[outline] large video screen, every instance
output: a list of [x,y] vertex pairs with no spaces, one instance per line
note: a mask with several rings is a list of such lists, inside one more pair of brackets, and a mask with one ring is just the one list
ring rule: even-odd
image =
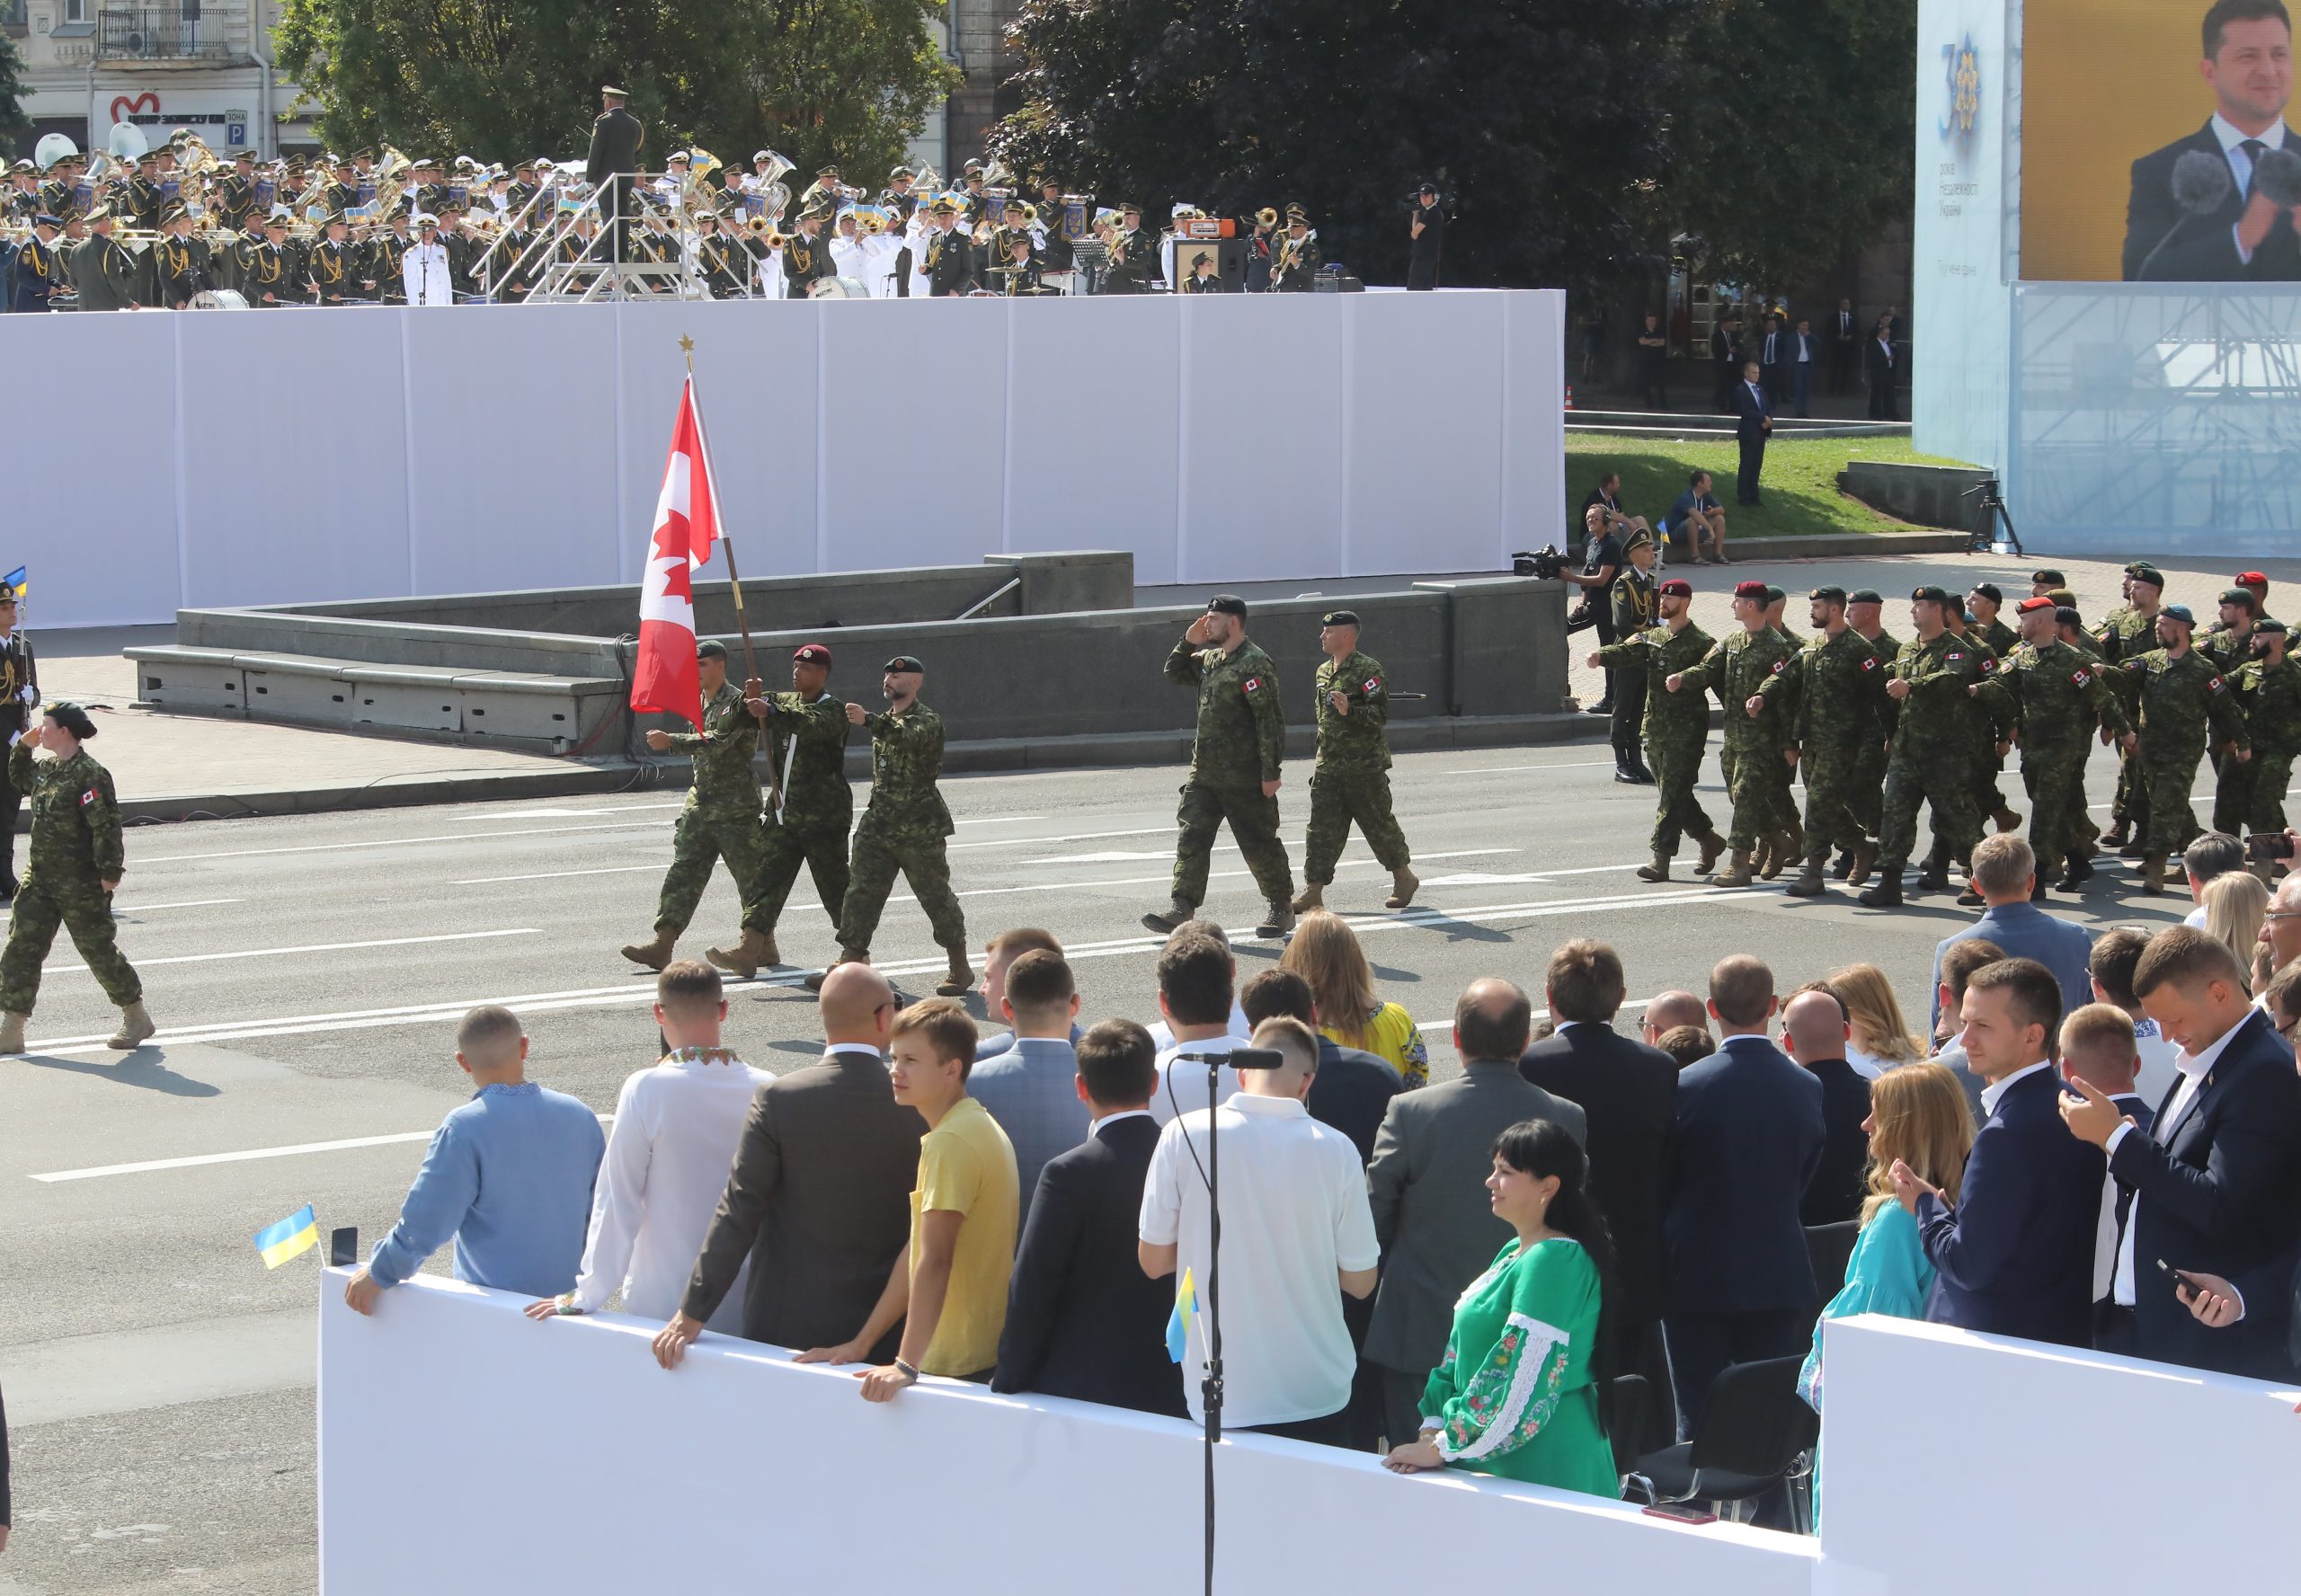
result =
[[2301,281],[2301,142],[2286,123],[2293,84],[2292,22],[2284,0],[2027,0],[2023,41],[2021,274],[2025,279],[2189,282]]

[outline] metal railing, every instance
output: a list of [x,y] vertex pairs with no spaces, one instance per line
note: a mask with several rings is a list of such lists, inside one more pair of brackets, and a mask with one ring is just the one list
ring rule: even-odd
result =
[[244,5],[219,6],[202,4],[202,0],[179,0],[179,4],[161,5],[104,5],[97,14],[95,58],[107,61],[233,61],[249,57],[249,10]]

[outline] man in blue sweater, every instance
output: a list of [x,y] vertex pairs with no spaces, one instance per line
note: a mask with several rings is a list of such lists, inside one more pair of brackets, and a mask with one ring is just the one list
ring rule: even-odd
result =
[[500,1006],[482,1006],[465,1015],[457,1036],[457,1060],[477,1089],[470,1101],[449,1112],[434,1135],[395,1227],[346,1285],[345,1303],[360,1313],[371,1314],[382,1292],[411,1277],[438,1248],[453,1238],[455,1279],[531,1298],[550,1298],[573,1289],[584,1249],[594,1183],[606,1142],[597,1116],[580,1101],[524,1079],[528,1043],[515,1014]]

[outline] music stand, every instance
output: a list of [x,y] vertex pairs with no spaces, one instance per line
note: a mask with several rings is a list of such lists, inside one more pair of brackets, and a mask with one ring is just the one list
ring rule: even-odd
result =
[[1087,295],[1100,294],[1109,262],[1109,253],[1106,245],[1097,238],[1073,242],[1073,269],[1079,273],[1079,293]]

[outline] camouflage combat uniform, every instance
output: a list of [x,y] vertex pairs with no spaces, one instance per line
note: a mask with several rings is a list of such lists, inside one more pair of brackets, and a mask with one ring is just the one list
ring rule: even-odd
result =
[[2054,639],[2043,644],[2018,643],[1996,677],[1996,684],[2009,700],[2021,732],[2021,770],[2030,804],[2030,839],[2040,877],[2066,863],[2074,864],[2084,839],[2080,822],[2084,811],[2083,774],[2096,729],[2104,725],[2120,738],[2128,728],[2126,718],[2097,661],[2066,643]]
[[2301,666],[2289,658],[2274,663],[2257,660],[2245,665],[2239,678],[2239,695],[2252,747],[2251,762],[2225,761],[2215,810],[2216,828],[2240,836],[2239,824],[2254,832],[2280,832],[2287,829],[2284,802],[2295,758],[2301,753]]
[[2209,661],[2192,648],[2176,659],[2167,650],[2154,650],[2124,661],[2119,668],[2137,690],[2139,704],[2139,756],[2147,804],[2147,833],[2142,848],[2145,858],[2163,860],[2180,853],[2200,833],[2190,802],[2190,789],[2210,734],[2243,749],[2250,747],[2234,686]]
[[757,918],[754,894],[764,851],[760,819],[760,791],[753,763],[758,745],[757,723],[744,707],[741,689],[726,681],[704,704],[701,732],[670,733],[671,749],[689,752],[693,762],[692,783],[673,833],[674,858],[662,882],[653,928],[674,937],[688,926],[711,876],[715,862],[724,858],[743,901],[742,927],[768,931],[772,924]]
[[[1355,822],[1382,868],[1396,872],[1411,863],[1408,847],[1393,811],[1388,771],[1392,764],[1384,730],[1388,716],[1388,693],[1381,665],[1363,652],[1355,651],[1338,662],[1329,659],[1318,667],[1314,685],[1318,735],[1316,762],[1310,783],[1310,812],[1305,844],[1304,882],[1319,886],[1331,882],[1337,859]],[[1340,690],[1350,706],[1347,714],[1336,713],[1328,695]]]
[[1782,786],[1780,774],[1789,768],[1783,751],[1791,745],[1786,729],[1797,709],[1794,692],[1789,703],[1780,702],[1781,693],[1765,702],[1759,715],[1751,717],[1743,705],[1767,680],[1786,671],[1793,653],[1781,634],[1771,628],[1755,633],[1737,629],[1718,643],[1701,663],[1685,672],[1680,694],[1715,690],[1724,708],[1724,747],[1734,758],[1728,779],[1734,807],[1728,841],[1738,855],[1755,848],[1760,838],[1779,829]]
[[[1898,710],[1892,699],[1881,697],[1874,726],[1860,742],[1853,775],[1849,784],[1849,801],[1858,823],[1871,838],[1877,838],[1881,823],[1883,786],[1887,764],[1887,750]],[[1868,639],[1883,673],[1897,659],[1905,644],[1883,627],[1876,637]]]
[[125,853],[112,778],[84,749],[68,759],[34,760],[31,739],[17,740],[9,757],[7,776],[13,788],[29,797],[31,812],[27,865],[15,898],[4,952],[0,952],[0,1011],[22,1016],[31,1014],[40,981],[41,964],[61,924],[111,1001],[124,1008],[142,1000],[138,975],[118,949],[110,894],[102,884],[122,876]]
[[1817,870],[1834,845],[1850,850],[1866,842],[1857,811],[1853,790],[1861,777],[1861,749],[1873,737],[1881,704],[1891,705],[1883,693],[1887,672],[1870,645],[1850,628],[1835,636],[1816,636],[1781,674],[1769,678],[1758,691],[1770,701],[1787,693],[1797,704],[1790,727],[1806,784],[1805,856],[1810,870]]
[[1694,796],[1709,730],[1709,700],[1690,681],[1673,694],[1664,685],[1670,675],[1693,670],[1717,645],[1709,635],[1690,622],[1678,632],[1660,625],[1597,652],[1601,666],[1618,669],[1642,662],[1648,687],[1642,730],[1645,754],[1657,777],[1658,806],[1650,844],[1657,857],[1674,857],[1683,835],[1691,834],[1698,839],[1715,839],[1715,827]]
[[1987,680],[1978,651],[1945,631],[1928,642],[1912,640],[1890,668],[1890,678],[1908,682],[1911,691],[1899,703],[1882,796],[1878,885],[1898,891],[1899,873],[1915,847],[1917,812],[1922,802],[1932,805],[1934,836],[1955,854],[1968,850],[1979,836],[1979,817],[1974,812],[1968,762],[1972,746],[1968,689]]
[[1293,895],[1291,864],[1278,833],[1279,806],[1275,796],[1265,796],[1261,785],[1279,779],[1285,731],[1275,666],[1266,653],[1249,641],[1227,655],[1222,649],[1199,649],[1186,638],[1172,650],[1164,667],[1168,680],[1199,690],[1190,777],[1179,791],[1177,855],[1171,884],[1175,902],[1195,908],[1204,900],[1212,846],[1219,828],[1226,820],[1264,898],[1283,909]]
[[[2155,617],[2128,605],[2111,611],[2093,634],[2106,665],[2118,666],[2154,648]],[[2121,764],[2111,810],[2113,826],[2130,826],[2137,842],[2148,830],[2148,796],[2138,752],[2120,753]],[[2130,681],[2121,672],[2112,678],[2130,714],[2138,708]]]
[[901,872],[928,919],[937,944],[959,958],[968,949],[963,915],[950,883],[946,839],[955,829],[937,785],[944,750],[944,730],[938,715],[915,701],[903,712],[874,712],[864,719],[873,736],[873,786],[868,803],[854,834],[850,879],[840,918],[841,945],[859,954],[867,951],[897,873]]
[[771,799],[762,815],[763,840],[761,861],[745,924],[756,922],[771,936],[804,861],[823,907],[836,923],[841,914],[849,878],[848,837],[853,817],[852,795],[843,769],[850,730],[842,702],[827,691],[810,701],[794,691],[764,695],[768,711],[763,730],[768,740],[770,767],[782,776],[782,804],[779,815]]

